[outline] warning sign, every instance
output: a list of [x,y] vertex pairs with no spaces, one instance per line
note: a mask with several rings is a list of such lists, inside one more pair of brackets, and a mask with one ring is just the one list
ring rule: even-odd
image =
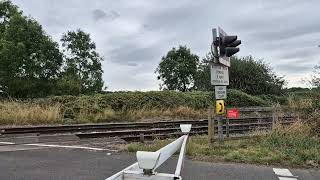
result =
[[228,109],[227,112],[227,118],[230,119],[234,119],[238,118],[239,114],[239,113],[238,109],[234,108],[232,109]]

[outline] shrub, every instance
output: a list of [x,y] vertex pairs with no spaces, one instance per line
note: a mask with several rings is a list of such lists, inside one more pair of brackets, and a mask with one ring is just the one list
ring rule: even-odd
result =
[[[161,109],[174,108],[182,106],[189,107],[195,109],[203,109],[207,108],[209,104],[214,104],[214,92],[201,92],[197,91],[193,92],[189,92],[163,91],[152,91],[148,92],[117,92],[104,94],[100,94],[92,96],[81,96],[77,97],[71,96],[57,96],[45,99],[40,99],[36,101],[46,103],[61,103],[66,107],[71,108],[75,110],[79,110],[79,108],[89,108],[95,111],[97,111],[93,109],[110,108],[116,111],[120,111],[122,110],[126,111],[130,110],[149,109]],[[228,95],[227,104],[230,106],[264,106],[270,104],[259,97],[252,96],[237,90],[228,90]]]

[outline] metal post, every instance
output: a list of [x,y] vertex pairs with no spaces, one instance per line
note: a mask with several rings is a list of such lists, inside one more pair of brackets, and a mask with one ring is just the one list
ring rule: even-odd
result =
[[[220,115],[216,115],[215,118],[217,120],[218,124],[218,137],[219,143],[222,143],[223,141],[223,133],[222,124],[221,119],[222,121],[222,116]],[[214,63],[218,63],[219,62],[219,58],[218,47],[217,41],[214,41],[213,45],[214,47],[213,55],[214,59]],[[214,121],[211,123],[214,124]]]

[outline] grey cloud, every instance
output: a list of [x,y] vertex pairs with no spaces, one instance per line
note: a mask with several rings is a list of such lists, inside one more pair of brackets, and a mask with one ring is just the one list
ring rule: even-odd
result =
[[113,20],[120,17],[120,14],[116,11],[113,10],[111,11],[107,14],[107,17],[111,19],[112,20]]
[[315,57],[317,57],[318,56],[316,51],[318,51],[320,50],[315,48],[317,47],[312,47],[314,48],[303,48],[295,49],[284,53],[279,57],[282,59],[298,59],[296,58],[300,59],[304,59],[304,61],[305,61],[310,58]]
[[109,52],[110,56],[110,61],[114,62],[112,63],[132,65],[133,63],[137,64],[138,63],[142,63],[147,64],[154,63],[154,60],[160,59],[161,56],[156,45],[155,46],[147,47],[138,47],[137,48],[135,44],[131,44],[115,49],[113,51]]
[[144,29],[149,31],[154,30],[150,25],[144,24],[143,27]]
[[184,24],[188,24],[192,21],[189,20],[192,19],[197,12],[191,7],[188,7],[188,6],[184,8],[174,9],[170,11],[167,11],[155,13],[150,15],[146,20],[148,26],[154,28],[159,28],[164,29],[168,28],[168,27],[173,29],[178,28],[179,28],[180,25]]
[[98,9],[95,9],[93,12],[93,18],[96,20],[102,19],[106,17],[106,13],[102,10]]
[[257,39],[255,40],[267,40],[272,41],[277,40],[277,41],[281,40],[285,40],[293,38],[297,38],[298,36],[302,36],[307,34],[311,34],[319,32],[320,27],[320,23],[314,23],[313,21],[313,23],[305,25],[296,25],[283,29],[269,29],[269,31],[265,31],[255,32],[251,34],[249,34]]
[[113,20],[121,16],[120,15],[118,12],[117,12],[113,10],[111,11],[106,12],[100,9],[96,9],[92,12],[93,14],[93,16],[94,20],[98,21],[98,20],[107,18],[108,19],[112,21]]
[[138,64],[133,62],[128,62],[127,65],[130,66],[134,67],[138,66]]
[[294,63],[285,63],[287,64],[282,64],[275,67],[279,70],[281,70],[287,73],[304,72],[312,72],[312,68],[314,68],[308,64],[302,65],[304,64]]

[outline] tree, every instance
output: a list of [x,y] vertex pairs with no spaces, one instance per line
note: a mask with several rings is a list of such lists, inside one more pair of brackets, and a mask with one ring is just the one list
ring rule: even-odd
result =
[[199,64],[196,77],[195,84],[195,89],[201,91],[213,91],[215,86],[211,85],[211,79],[209,63],[207,62],[212,61],[213,61],[213,58],[211,53],[208,53],[201,61]]
[[12,1],[1,1],[0,4],[0,31],[2,34],[5,29],[5,26],[8,21],[9,21],[12,16],[17,14],[22,15],[22,11],[19,11],[17,6],[14,5],[10,2]]
[[62,55],[59,51],[59,47],[57,43],[52,41],[50,37],[46,35],[41,26],[33,19],[22,15],[22,11],[18,10],[17,6],[12,5],[11,1],[1,1],[0,4],[0,61],[0,90],[4,91],[4,93],[14,97],[26,97],[45,96],[53,93],[54,88],[52,88],[56,79],[58,76],[62,62]]
[[[242,58],[234,57],[231,58],[231,66],[229,70],[230,85],[228,87],[232,89],[237,89],[253,95],[268,94],[280,94],[285,82],[282,77],[277,77],[270,67],[261,60],[256,60],[251,56],[247,56]],[[211,91],[214,87],[210,83],[210,70],[208,66],[208,61],[212,60],[212,55],[208,54],[202,61],[200,64],[197,75],[196,88],[198,90],[204,90]]]
[[73,86],[78,86],[78,92],[86,94],[87,93],[94,93],[102,91],[103,84],[102,75],[103,71],[101,66],[101,62],[103,59],[96,51],[96,47],[95,43],[91,41],[90,35],[79,29],[76,31],[70,31],[63,35],[61,40],[63,48],[66,53],[65,58],[65,64],[63,76],[62,80],[60,80],[60,83],[67,82],[72,82]]
[[238,89],[248,93],[249,94],[257,95],[264,94],[280,94],[286,81],[283,78],[278,76],[273,72],[271,67],[262,60],[256,60],[251,56],[247,56],[240,58],[234,57],[231,59],[230,78],[230,88]]
[[310,82],[311,85],[316,87],[319,88],[320,86],[320,65],[316,66],[314,68],[314,75],[313,73],[312,78]]
[[162,57],[161,61],[156,69],[155,73],[159,74],[157,78],[163,81],[160,88],[171,90],[177,90],[185,92],[193,87],[195,79],[197,72],[197,66],[199,62],[199,57],[196,55],[191,53],[190,49],[185,46],[179,46],[178,50],[177,48],[172,48],[166,55]]

